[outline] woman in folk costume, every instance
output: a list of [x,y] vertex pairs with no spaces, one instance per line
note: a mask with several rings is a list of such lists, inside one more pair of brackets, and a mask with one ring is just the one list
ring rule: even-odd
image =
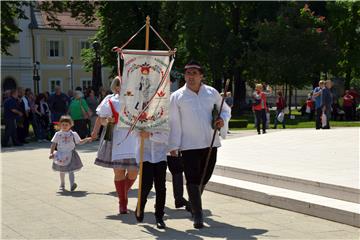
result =
[[92,135],[92,137],[96,136],[100,127],[100,123],[107,128],[102,133],[99,147],[95,164],[104,167],[113,168],[115,176],[114,181],[119,200],[119,210],[120,214],[127,214],[128,192],[136,179],[138,171],[138,167],[136,161],[136,136],[131,134],[127,137],[128,129],[120,129],[116,127],[121,109],[120,97],[119,96],[121,85],[120,79],[117,77],[111,82],[111,89],[113,94],[107,96],[100,104],[97,108],[96,111],[99,118],[96,122]]

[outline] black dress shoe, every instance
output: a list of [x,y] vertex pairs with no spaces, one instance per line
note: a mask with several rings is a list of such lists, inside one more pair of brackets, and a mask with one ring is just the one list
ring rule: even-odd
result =
[[183,207],[187,205],[188,201],[185,200],[187,199],[181,198],[183,199],[175,200],[175,208],[179,208]]
[[204,227],[203,223],[203,219],[201,214],[199,214],[201,215],[197,214],[195,215],[194,216],[194,225],[193,223],[194,228],[199,229],[203,228]]
[[156,227],[159,229],[165,229],[166,228],[166,224],[164,222],[162,218],[160,218],[156,217]]
[[144,216],[144,212],[142,211],[140,211],[140,216],[137,215],[137,208],[136,208],[134,213],[136,218],[137,222],[143,222]]

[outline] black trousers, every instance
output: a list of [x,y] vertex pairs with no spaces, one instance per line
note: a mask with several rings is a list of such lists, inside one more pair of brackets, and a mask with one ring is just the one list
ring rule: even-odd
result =
[[327,118],[326,125],[326,126],[322,128],[324,129],[330,129],[330,124],[329,124],[331,116],[331,111],[330,107],[326,107],[326,110],[324,112]]
[[264,133],[266,130],[266,122],[267,122],[265,109],[261,109],[263,110],[255,110],[256,122],[256,124],[257,132],[260,133],[260,122],[262,122],[262,129]]
[[179,174],[183,173],[184,170],[183,161],[182,157],[176,157],[168,156],[167,159],[167,163],[169,170],[173,176],[175,174]]
[[23,143],[25,142],[25,140],[29,135],[29,126],[30,122],[29,121],[29,116],[28,118],[25,114],[25,112],[21,120],[22,121],[21,124],[18,124],[17,129],[17,136],[19,141]]
[[353,120],[353,107],[351,106],[347,107],[343,107],[345,113],[345,117],[346,121],[350,121]]
[[74,123],[73,130],[79,134],[80,138],[82,138],[82,139],[87,137],[88,130],[87,125],[87,119],[81,119],[77,120],[74,120]]
[[166,198],[166,170],[167,166],[166,161],[162,161],[157,163],[143,162],[142,188],[141,195],[141,208],[144,209],[146,204],[148,195],[152,188],[154,183],[155,186],[156,198],[155,216],[161,218],[164,216],[164,210]]
[[167,162],[168,168],[172,175],[173,194],[175,201],[175,207],[176,205],[180,206],[184,203],[184,199],[183,195],[184,191],[183,184],[183,175],[184,169],[183,160],[181,156],[167,156]]
[[5,125],[5,132],[2,144],[7,147],[10,137],[12,140],[13,145],[18,144],[19,144],[19,142],[17,138],[16,125],[16,120],[14,119],[6,119],[6,118],[4,119]]
[[28,137],[29,137],[29,130],[30,124],[32,120],[32,115],[30,112],[29,115],[26,117],[25,115],[24,124],[23,122],[24,128],[24,139]]
[[184,170],[185,176],[187,183],[185,184],[190,185],[188,184],[200,185],[201,177],[205,172],[205,176],[204,180],[203,185],[206,185],[210,179],[212,174],[215,167],[217,154],[217,149],[215,146],[212,150],[207,169],[205,169],[205,163],[209,149],[209,148],[189,150],[181,151],[184,165]]
[[316,124],[316,129],[320,129],[322,126],[321,120],[322,110],[321,108],[317,108],[316,111],[316,120],[315,118]]

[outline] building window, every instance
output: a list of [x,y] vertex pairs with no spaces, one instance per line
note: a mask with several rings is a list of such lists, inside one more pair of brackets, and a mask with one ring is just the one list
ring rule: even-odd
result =
[[86,90],[87,88],[92,86],[92,80],[90,79],[82,79],[81,82],[81,86],[83,90]]
[[48,56],[51,57],[58,57],[62,56],[62,42],[58,40],[49,40],[47,44],[48,48]]
[[90,47],[90,43],[88,41],[84,40],[80,40],[79,49],[79,56],[81,56],[81,51],[84,49],[89,49]]
[[50,79],[49,82],[49,91],[50,93],[54,93],[55,92],[55,88],[56,86],[60,86],[62,90],[62,83],[61,79]]
[[90,43],[87,41],[80,41],[80,49],[89,49],[90,47]]

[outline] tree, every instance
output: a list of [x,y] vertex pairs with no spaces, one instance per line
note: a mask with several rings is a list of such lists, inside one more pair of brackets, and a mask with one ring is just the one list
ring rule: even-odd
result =
[[1,53],[9,55],[8,49],[11,44],[18,42],[17,35],[22,31],[17,25],[15,19],[29,19],[25,14],[24,9],[23,11],[22,6],[28,6],[28,2],[22,1],[2,1],[1,4]]
[[[323,72],[346,75],[347,83],[352,79],[360,79],[359,65],[360,61],[359,20],[359,2],[310,2],[306,4],[301,2],[194,2],[168,1],[156,2],[68,1],[41,1],[37,7],[46,12],[50,26],[62,31],[56,16],[58,12],[71,11],[73,17],[79,19],[85,24],[90,24],[96,18],[102,22],[95,37],[101,44],[101,53],[103,65],[112,66],[116,75],[116,55],[111,51],[112,47],[125,43],[131,35],[144,24],[147,15],[151,16],[151,24],[161,35],[170,46],[178,48],[174,68],[181,69],[190,58],[197,59],[205,66],[206,80],[221,92],[223,85],[222,79],[229,78],[234,81],[235,89],[234,102],[236,108],[246,105],[246,83],[252,84],[255,80],[275,84],[287,84],[291,88],[301,88],[311,83]],[[15,41],[20,29],[11,21],[2,21],[2,51],[3,52]],[[26,18],[20,7],[34,2],[2,2],[2,19]],[[144,49],[145,34],[141,34],[127,47],[135,49]],[[82,54],[86,66],[91,69],[94,54],[91,49],[86,49]],[[164,49],[162,43],[151,33],[150,49]]]
[[226,48],[226,42],[229,34],[229,30],[225,23],[224,12],[227,12],[227,4],[220,2],[183,2],[181,5],[180,10],[182,14],[182,27],[184,44],[184,48],[187,52],[187,58],[193,58],[201,62],[204,66],[207,74],[206,79],[209,84],[213,84],[220,92],[222,89],[222,79],[226,63],[226,51],[223,50]]
[[257,47],[256,44],[257,31],[256,27],[257,23],[266,20],[274,20],[277,12],[280,6],[280,4],[276,2],[233,2],[230,6],[229,20],[227,21],[230,28],[229,44],[227,46],[227,50],[226,54],[229,59],[228,71],[231,72],[231,78],[234,79],[235,93],[234,97],[235,109],[247,109],[246,96],[246,83],[250,81],[252,77],[250,74],[252,66],[250,61],[248,61],[249,53],[253,49]]
[[336,74],[345,76],[345,88],[348,89],[352,79],[358,79],[360,82],[360,2],[356,1],[337,1],[333,2],[328,2],[326,6],[328,13],[329,25],[329,29],[333,34],[335,40],[340,49],[340,55],[337,61],[337,67],[334,72]]
[[[98,7],[97,16],[101,22],[101,25],[95,37],[101,44],[101,55],[103,59],[103,65],[112,66],[114,74],[116,73],[116,54],[110,51],[115,46],[121,47],[133,34],[145,24],[145,19],[148,14],[151,18],[151,24],[171,47],[175,47],[176,45],[177,39],[181,38],[177,31],[178,27],[178,17],[176,10],[178,3],[176,2],[100,2]],[[145,41],[145,34],[142,32],[128,44],[127,48],[138,49],[144,49]],[[164,49],[163,43],[150,31],[150,49]],[[91,62],[91,58],[84,59],[87,63]],[[91,53],[87,52],[90,57]],[[181,47],[178,51],[182,51]]]
[[235,105],[235,109],[245,105],[246,91],[246,79],[249,66],[246,60],[247,53],[252,46],[252,42],[256,35],[254,27],[255,23],[258,19],[273,18],[274,13],[273,9],[278,7],[278,3],[271,3],[231,2],[190,2],[182,4],[181,12],[182,12],[184,39],[188,53],[195,57],[204,63],[207,70],[210,74],[207,78],[208,82],[212,83],[221,92],[223,85],[221,80],[228,78],[234,81],[235,89],[234,101]]
[[249,60],[253,66],[251,75],[260,81],[272,84],[289,86],[289,96],[291,100],[291,89],[296,88],[302,88],[312,83],[312,77],[313,73],[323,71],[328,71],[331,67],[336,52],[331,42],[331,38],[325,28],[325,20],[323,16],[317,16],[309,8],[307,4],[292,2],[288,2],[281,7],[279,14],[275,21],[269,21],[259,22],[256,28],[258,32],[258,36],[256,40],[257,46],[249,55]]

